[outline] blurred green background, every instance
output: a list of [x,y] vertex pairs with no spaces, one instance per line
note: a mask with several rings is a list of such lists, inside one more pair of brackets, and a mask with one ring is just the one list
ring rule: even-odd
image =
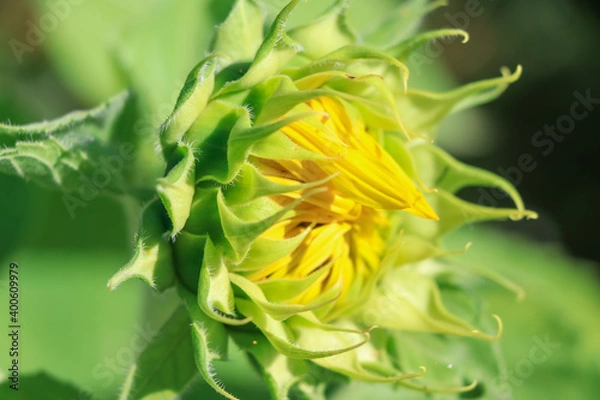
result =
[[[560,345],[548,359],[509,385],[515,399],[600,399],[600,362],[598,273],[600,230],[600,176],[597,164],[600,142],[595,136],[600,109],[590,111],[565,137],[535,136],[547,126],[570,114],[575,92],[600,98],[597,73],[600,69],[600,5],[596,1],[481,0],[475,16],[464,18],[474,1],[456,1],[433,12],[424,22],[425,28],[463,27],[472,35],[468,45],[452,44],[431,50],[411,65],[411,86],[440,90],[498,75],[500,66],[524,65],[524,76],[494,103],[450,117],[441,128],[439,143],[460,159],[508,176],[521,192],[528,207],[540,213],[540,220],[467,228],[447,240],[456,249],[472,239],[475,247],[461,259],[466,263],[495,269],[523,285],[529,297],[518,303],[511,294],[481,282],[493,310],[502,316],[506,329],[500,347],[504,354],[507,373],[522,367],[537,339],[549,336]],[[99,398],[114,399],[139,343],[165,320],[174,303],[172,292],[159,299],[140,283],[129,283],[110,293],[104,285],[114,271],[128,260],[133,239],[128,217],[115,199],[97,198],[71,218],[58,193],[49,192],[9,176],[0,176],[0,289],[5,299],[9,261],[21,265],[22,371],[31,380],[30,391],[46,376],[36,374],[43,371],[62,381],[53,393],[20,392],[20,399],[85,399],[81,387]],[[149,124],[156,127],[169,112],[190,68],[204,55],[215,25],[222,21],[233,1],[227,0],[54,0],[0,0],[0,121],[21,124],[54,118],[72,110],[91,107],[130,86],[146,98]],[[246,400],[267,398],[260,378],[236,362],[216,366],[226,386]],[[401,1],[387,0],[357,0],[352,16],[356,26],[366,28]],[[356,384],[332,396],[337,399],[398,398],[384,386]],[[509,204],[498,195],[474,189],[465,191],[463,196],[474,201]],[[311,0],[294,15],[297,23],[327,6],[326,2]],[[220,398],[198,382],[184,398]],[[37,44],[16,50],[16,41],[31,44],[32,23],[43,27]],[[537,166],[531,173],[519,169],[519,158],[526,153],[533,158]],[[1,379],[6,372],[6,335],[2,334],[0,353]],[[59,17],[59,24],[46,19],[49,12]],[[273,10],[284,1],[266,1]],[[542,146],[534,138],[553,141]],[[0,386],[0,398],[14,398],[6,394]],[[242,359],[242,355],[234,352],[232,359]]]

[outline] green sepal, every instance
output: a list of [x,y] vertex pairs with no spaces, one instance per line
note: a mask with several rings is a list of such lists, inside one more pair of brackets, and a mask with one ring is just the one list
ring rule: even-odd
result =
[[389,271],[365,304],[360,316],[366,325],[373,324],[385,328],[412,331],[431,332],[449,334],[476,338],[488,341],[496,341],[501,333],[501,329],[494,335],[484,333],[476,329],[468,323],[447,310],[442,301],[441,293],[434,279],[410,268],[406,267]]
[[252,318],[253,323],[257,326],[279,352],[289,357],[297,359],[311,359],[331,356],[349,351],[357,348],[368,342],[370,336],[368,332],[341,328],[321,323],[311,313],[305,313],[292,316],[285,321],[278,321],[268,315],[253,301],[240,298],[236,298],[236,305],[241,313]]
[[238,80],[224,85],[214,96],[217,97],[227,94],[251,88],[270,77],[277,74],[299,50],[298,44],[292,41],[287,34],[286,29],[286,23],[291,13],[301,0],[292,0],[281,11],[273,23],[270,30],[261,46],[258,50],[254,59],[250,67],[243,77]]
[[172,160],[177,159],[175,166],[169,171],[165,177],[157,180],[156,190],[169,216],[172,226],[170,234],[173,237],[179,233],[183,228],[190,214],[192,201],[194,196],[196,175],[195,166],[195,157],[193,149],[187,145],[178,145],[171,155]]
[[397,59],[404,62],[415,52],[422,48],[423,46],[432,41],[447,37],[458,36],[462,37],[462,44],[467,43],[469,39],[469,34],[465,31],[461,29],[442,29],[438,30],[430,31],[419,34],[399,43],[386,51]]
[[514,203],[519,212],[524,212],[525,208],[521,197],[518,192],[509,181],[495,174],[463,163],[455,159],[443,150],[435,146],[428,144],[422,144],[411,148],[411,152],[416,162],[418,171],[420,171],[420,179],[427,187],[442,189],[450,193],[455,194],[465,187],[474,186],[479,186],[497,188],[502,190],[508,194]]
[[386,383],[398,382],[419,377],[425,374],[424,368],[421,372],[407,373],[402,373],[389,366],[387,366],[377,359],[380,352],[374,348],[371,344],[366,344],[360,348],[329,357],[310,360],[314,363],[329,370],[335,371],[351,378],[369,382]]
[[[259,113],[256,118],[256,124],[264,124],[278,119],[298,106],[298,112],[311,110],[303,103],[321,97],[335,97],[356,105],[360,104],[365,106],[375,117],[369,119],[365,118],[365,122],[375,124],[378,128],[383,123],[376,118],[385,120],[383,127],[390,129],[397,129],[400,123],[395,106],[393,94],[383,85],[379,85],[381,78],[374,75],[370,75],[359,78],[345,75],[341,77],[335,72],[330,75],[335,78],[340,78],[347,82],[356,81],[361,83],[361,91],[352,94],[352,84],[340,84],[333,87],[324,86],[319,88],[307,90],[298,90],[290,78],[284,78],[278,79],[280,85],[262,105]],[[297,152],[299,157],[310,159],[306,151],[302,152],[291,145],[291,153]],[[285,139],[278,139],[283,142],[277,147],[284,147]],[[376,88],[378,92],[374,97],[372,85]],[[387,109],[382,112],[376,110],[382,108]],[[371,89],[370,93],[364,95],[367,90]],[[364,82],[370,81],[371,87]]]
[[420,183],[419,173],[422,171],[417,172],[417,167],[413,156],[404,138],[399,137],[396,133],[386,132],[382,144],[385,149],[408,176],[412,179]]
[[244,258],[240,263],[232,264],[229,268],[232,272],[241,273],[259,270],[271,264],[292,253],[310,233],[310,228],[296,236],[288,239],[279,240],[275,240],[259,237],[255,240]]
[[160,202],[156,199],[145,206],[141,213],[141,218],[136,239],[134,254],[131,260],[110,279],[107,286],[110,290],[114,290],[122,283],[133,278],[138,278],[144,281],[153,288],[161,292],[173,286],[175,279],[171,245],[164,236],[165,226],[163,219],[164,210]]
[[414,391],[426,393],[433,398],[447,398],[449,394],[466,393],[461,398],[470,398],[471,392],[477,385],[482,384],[488,393],[490,381],[489,376],[497,377],[500,373],[498,352],[491,349],[498,344],[471,340],[467,338],[444,335],[425,334],[421,332],[412,332],[390,331],[390,343],[388,350],[391,358],[399,364],[409,367],[420,366],[427,368],[427,374],[415,380],[398,382],[398,386]]
[[199,308],[195,295],[191,293],[181,286],[178,286],[178,292],[186,307],[192,320],[191,330],[192,338],[192,343],[197,367],[201,375],[208,384],[218,393],[231,400],[238,400],[236,397],[226,391],[221,384],[216,378],[212,364],[214,360],[224,360],[227,358],[228,338],[228,334],[223,324],[213,319],[207,315]]
[[290,216],[296,206],[305,199],[324,190],[321,188],[305,191],[299,198],[284,207],[282,207],[266,197],[259,198],[249,203],[240,206],[232,207],[227,204],[223,195],[219,190],[217,197],[217,204],[223,233],[227,243],[223,248],[225,256],[234,263],[240,263],[246,256],[253,242],[263,233],[276,223],[286,216]]
[[315,113],[298,113],[267,125],[253,126],[248,110],[244,108],[238,108],[239,117],[230,130],[217,130],[203,143],[199,147],[200,153],[196,167],[198,171],[197,181],[212,180],[224,184],[228,184],[237,176],[248,157],[253,145],[260,140],[268,137],[291,123],[305,119]]
[[307,65],[300,68],[291,69],[285,73],[295,80],[300,79],[319,72],[336,71],[342,71],[353,77],[358,77],[376,75],[383,77],[388,87],[397,87],[406,88],[408,79],[409,71],[406,65],[397,60],[386,53],[366,46],[356,45],[348,45],[338,49]]
[[209,181],[215,181],[222,184],[229,184],[238,175],[253,147],[256,143],[278,132],[281,128],[314,114],[315,113],[298,113],[287,118],[265,125],[253,125],[249,110],[244,107],[234,107],[221,101],[215,101],[210,104],[202,115],[185,135],[185,141],[191,144],[198,152],[196,166],[196,182]]
[[[472,281],[479,277],[484,278],[513,293],[516,297],[516,301],[521,301],[525,299],[526,293],[524,288],[511,280],[493,270],[481,265],[470,265],[461,263],[457,263],[447,260],[451,262],[440,263],[436,263],[437,268],[424,271],[424,273],[437,277],[447,275],[456,279],[460,273]],[[469,241],[463,250],[447,254],[457,255],[461,255],[466,253],[473,243]]]
[[378,28],[366,35],[365,42],[370,45],[380,48],[385,49],[393,46],[416,32],[420,26],[424,15],[439,7],[447,5],[447,0],[407,0],[397,7],[395,11],[390,13],[389,17],[374,26]]
[[428,259],[443,257],[462,253],[467,250],[469,245],[465,246],[466,248],[459,251],[449,251],[444,249],[431,240],[427,240],[415,235],[406,234],[402,236],[401,245],[396,252],[393,263],[397,266],[416,263]]
[[532,211],[506,208],[495,208],[482,206],[465,201],[442,189],[438,189],[435,193],[426,194],[425,197],[429,203],[439,216],[440,221],[430,221],[419,219],[411,215],[406,215],[406,231],[420,235],[425,238],[436,239],[466,224],[488,221],[510,219],[515,221],[523,219],[536,219],[538,214]]
[[217,198],[220,192],[220,187],[212,185],[206,188],[196,187],[191,207],[191,211],[184,231],[199,236],[209,236],[213,242],[219,246],[227,246],[227,242],[224,235],[217,203]]
[[409,130],[410,136],[435,138],[437,126],[442,119],[452,113],[486,103],[496,98],[506,90],[509,84],[518,80],[523,69],[519,65],[512,75],[507,69],[503,69],[503,77],[490,79],[468,84],[460,88],[444,93],[436,93],[420,90],[410,89],[406,92],[398,91],[396,95],[396,102],[400,116]]
[[[388,134],[385,138],[385,145],[386,149],[404,170],[424,188],[426,199],[440,217],[440,221],[429,221],[407,215],[402,225],[408,234],[413,234],[436,241],[435,240],[465,224],[484,221],[508,219],[519,220],[524,218],[533,219],[538,218],[536,213],[525,209],[522,199],[514,187],[507,180],[487,171],[467,165],[456,160],[441,149],[428,144],[421,144],[410,147],[405,144],[403,140],[393,134]],[[454,195],[464,188],[470,186],[480,186],[498,188],[506,192],[515,203],[516,209],[508,209],[487,207],[467,202],[458,198]]]
[[309,311],[315,310],[333,302],[338,298],[341,293],[341,288],[337,292],[329,291],[328,296],[324,298],[320,297],[317,301],[312,302],[308,304],[290,304],[274,302],[267,298],[259,286],[246,278],[238,274],[230,273],[229,276],[231,283],[238,287],[257,305],[266,313],[275,320],[281,321],[286,319],[293,315]]
[[253,144],[250,153],[252,155],[260,158],[271,159],[284,159],[307,160],[322,160],[327,158],[327,157],[311,152],[295,144],[291,139],[281,132],[275,132],[275,133]]
[[223,187],[222,191],[227,204],[234,206],[246,204],[261,197],[286,193],[302,189],[305,185],[298,185],[292,186],[279,184],[274,182],[267,178],[258,171],[256,167],[249,163],[244,163],[238,175],[236,176],[234,185]]
[[174,258],[176,261],[175,265],[179,282],[189,290],[195,292],[198,290],[198,284],[200,277],[200,271],[204,254],[204,250],[206,245],[207,235],[199,235],[193,234],[184,230],[177,235],[175,242],[172,246],[173,248]]
[[201,310],[212,318],[223,323],[234,325],[242,325],[249,322],[249,318],[239,319],[236,318],[234,295],[229,278],[227,269],[222,256],[217,249],[210,238],[207,238],[205,246],[203,260],[199,278],[197,300]]
[[171,151],[177,144],[203,111],[207,105],[214,88],[215,82],[215,70],[219,57],[218,55],[213,55],[206,58],[196,65],[189,75],[176,103],[173,112],[160,128],[160,140],[162,149],[166,159],[169,160]]
[[244,154],[229,148],[229,143],[234,129],[240,130],[242,124],[246,127],[250,124],[249,111],[243,107],[238,107],[222,101],[211,101],[185,134],[183,141],[191,145],[197,152],[196,171],[196,181],[217,180],[222,183],[227,183],[227,178],[236,173],[230,173],[229,159],[239,155],[243,160]]
[[217,29],[212,48],[214,52],[227,55],[229,59],[232,63],[252,60],[263,41],[263,33],[264,13],[261,8],[252,0],[237,0],[227,18]]
[[[263,197],[299,191],[306,191],[310,189],[317,188],[329,182],[332,178],[327,177],[318,181],[294,185],[285,185],[276,183],[267,178],[263,175],[250,163],[245,163],[241,169],[240,173],[235,177],[235,185],[222,187],[223,196],[227,204],[233,209],[238,208],[242,210],[255,201]],[[290,159],[289,155],[282,154],[273,159]],[[240,216],[243,214],[236,214]]]
[[[313,284],[330,271],[330,270],[334,263],[329,262],[328,264],[320,268],[303,278],[272,278],[256,283],[260,288],[267,298],[274,302],[281,302],[288,301],[300,295],[310,288]],[[311,230],[307,229],[303,234],[307,234]]]
[[290,37],[302,45],[302,49],[301,54],[311,59],[317,59],[341,47],[352,44],[356,44],[358,40],[357,35],[348,24],[347,17],[348,0],[336,0],[332,7],[320,18],[306,25],[295,28],[289,32]]
[[282,207],[267,197],[261,197],[240,205],[229,205],[220,187],[210,187],[206,189],[196,187],[195,197],[192,203],[192,210],[185,230],[195,235],[208,236],[227,260],[235,265],[242,263],[253,243],[259,236],[282,218],[288,215],[295,206],[303,199],[314,194],[318,189],[309,190],[300,198],[286,206]]

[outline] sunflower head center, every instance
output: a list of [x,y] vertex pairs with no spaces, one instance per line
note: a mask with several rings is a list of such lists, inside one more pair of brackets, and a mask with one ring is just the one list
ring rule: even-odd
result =
[[349,300],[358,298],[378,267],[383,248],[383,236],[387,223],[383,210],[401,209],[426,218],[437,218],[407,175],[367,130],[360,119],[354,118],[341,101],[328,98],[320,98],[307,102],[304,106],[317,113],[315,117],[295,122],[282,129],[283,133],[297,145],[314,154],[315,158],[307,159],[288,158],[272,159],[256,158],[252,160],[263,175],[273,182],[293,188],[288,192],[270,197],[281,206],[291,208],[290,215],[269,229],[263,236],[275,240],[303,238],[290,254],[250,275],[250,279],[258,282],[270,279],[296,280],[299,287],[307,287],[289,302],[303,305],[329,303],[335,308]]

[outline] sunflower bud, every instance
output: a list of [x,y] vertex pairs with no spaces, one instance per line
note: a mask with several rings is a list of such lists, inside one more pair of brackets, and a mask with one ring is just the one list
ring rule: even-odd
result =
[[[346,22],[346,2],[338,1],[321,19],[288,32],[285,22],[299,1],[291,1],[279,14],[263,38],[263,12],[252,0],[238,0],[227,20],[219,28],[212,53],[191,72],[173,112],[161,128],[160,145],[169,169],[157,185],[159,200],[147,207],[164,209],[163,230],[145,228],[140,234],[135,259],[109,282],[112,287],[130,277],[141,277],[160,290],[176,283],[194,321],[206,326],[218,324],[220,334],[227,332],[256,359],[276,398],[283,398],[291,386],[307,393],[319,385],[306,379],[311,368],[325,368],[353,378],[376,382],[395,382],[418,389],[409,379],[422,375],[423,370],[405,371],[380,342],[371,340],[373,327],[390,339],[397,330],[442,333],[495,341],[498,335],[480,331],[445,308],[436,279],[435,258],[450,254],[438,246],[440,237],[466,223],[495,219],[535,217],[534,213],[525,210],[518,194],[505,179],[460,163],[433,144],[437,123],[449,113],[493,99],[518,77],[521,70],[442,94],[408,89],[408,69],[403,62],[424,42],[448,35],[468,36],[463,31],[443,30],[410,37],[379,48],[364,45]],[[471,185],[495,187],[506,191],[515,202],[515,209],[493,209],[469,203],[455,196],[459,190]],[[204,377],[223,395],[233,398],[216,383],[210,371],[210,329],[199,329],[196,323],[197,360]],[[161,239],[166,232],[173,243]]]

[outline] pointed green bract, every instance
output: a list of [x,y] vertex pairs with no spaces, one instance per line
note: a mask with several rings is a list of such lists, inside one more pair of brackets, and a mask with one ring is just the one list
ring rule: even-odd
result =
[[250,67],[243,77],[236,81],[226,84],[215,96],[219,96],[236,91],[248,89],[279,72],[282,67],[294,56],[299,49],[298,44],[293,42],[286,33],[285,27],[290,14],[301,0],[292,0],[278,15],[264,41],[258,50],[254,59]]
[[174,152],[180,157],[180,161],[169,172],[165,178],[159,179],[156,188],[159,196],[168,214],[173,225],[171,235],[174,236],[182,230],[186,222],[189,215],[194,194],[195,182],[195,160],[196,162],[192,147],[181,145]]
[[320,323],[314,316],[309,313],[296,315],[289,318],[284,322],[278,321],[268,315],[257,305],[253,302],[245,299],[237,299],[236,304],[241,312],[252,317],[253,323],[258,326],[270,342],[280,352],[288,357],[300,359],[310,359],[326,357],[338,354],[358,348],[367,342],[369,338],[368,332],[341,328]]
[[319,19],[307,25],[294,29],[290,31],[290,36],[295,40],[302,45],[302,54],[313,59],[317,59],[341,47],[356,43],[358,39],[355,33],[348,24],[346,12],[348,7],[348,0],[337,0],[332,8],[323,16]]
[[244,277],[237,274],[231,274],[228,279],[241,290],[270,317],[278,321],[282,321],[292,316],[297,314],[314,310],[322,307],[327,304],[332,302],[339,297],[339,292],[332,291],[324,298],[319,301],[312,304],[301,305],[297,304],[288,304],[276,302],[271,302],[266,296],[259,286]]
[[214,74],[217,57],[211,56],[202,61],[192,70],[178,99],[173,112],[161,128],[160,137],[163,152],[168,159],[170,151],[182,138],[185,132],[187,131],[207,105],[210,96],[214,87]]
[[398,59],[404,61],[408,59],[413,53],[429,42],[447,38],[454,36],[462,36],[462,43],[466,43],[469,39],[469,35],[466,31],[459,29],[442,29],[440,30],[432,31],[417,35],[405,41],[399,43],[388,50],[388,52]]
[[248,320],[235,320],[234,299],[233,290],[228,275],[227,269],[221,256],[210,239],[207,239],[203,258],[204,262],[201,269],[200,276],[200,281],[198,285],[198,303],[200,307],[206,314],[211,315],[215,318],[231,324],[245,324]]
[[410,90],[406,93],[398,91],[396,95],[396,100],[399,113],[412,136],[435,138],[436,134],[436,127],[443,118],[452,113],[486,103],[496,98],[506,90],[509,84],[516,81],[523,71],[520,65],[512,75],[508,70],[503,69],[503,77],[491,79],[469,84],[449,92],[441,94],[418,90]]
[[152,287],[160,291],[166,290],[175,283],[175,272],[173,264],[172,249],[164,236],[165,228],[163,221],[162,208],[159,202],[155,200],[144,207],[137,236],[134,255],[130,262],[112,277],[108,283],[108,289],[113,290],[122,283],[135,277],[142,280]]
[[388,18],[380,23],[373,31],[368,33],[365,39],[368,44],[373,45],[379,48],[389,48],[413,35],[417,30],[422,20],[423,16],[435,9],[448,4],[447,0],[407,0],[398,5],[394,11],[390,13]]
[[404,268],[389,273],[386,281],[381,283],[378,289],[372,295],[365,307],[363,317],[367,323],[374,324],[382,327],[401,330],[443,333],[461,336],[475,337],[480,339],[493,341],[498,339],[497,334],[485,334],[478,330],[447,310],[443,304],[438,286],[432,279],[412,270]]
[[228,336],[222,324],[209,317],[199,308],[194,295],[186,290],[185,288],[179,287],[179,293],[183,300],[190,315],[192,321],[191,328],[191,336],[193,348],[193,355],[195,359],[197,368],[204,379],[215,391],[227,398],[233,400],[237,400],[237,398],[225,390],[223,386],[217,379],[212,365],[213,361],[226,359],[227,353]]
[[263,40],[263,30],[264,14],[261,8],[252,0],[237,0],[227,19],[218,27],[212,48],[215,52],[227,55],[231,62],[251,61],[254,57]]

